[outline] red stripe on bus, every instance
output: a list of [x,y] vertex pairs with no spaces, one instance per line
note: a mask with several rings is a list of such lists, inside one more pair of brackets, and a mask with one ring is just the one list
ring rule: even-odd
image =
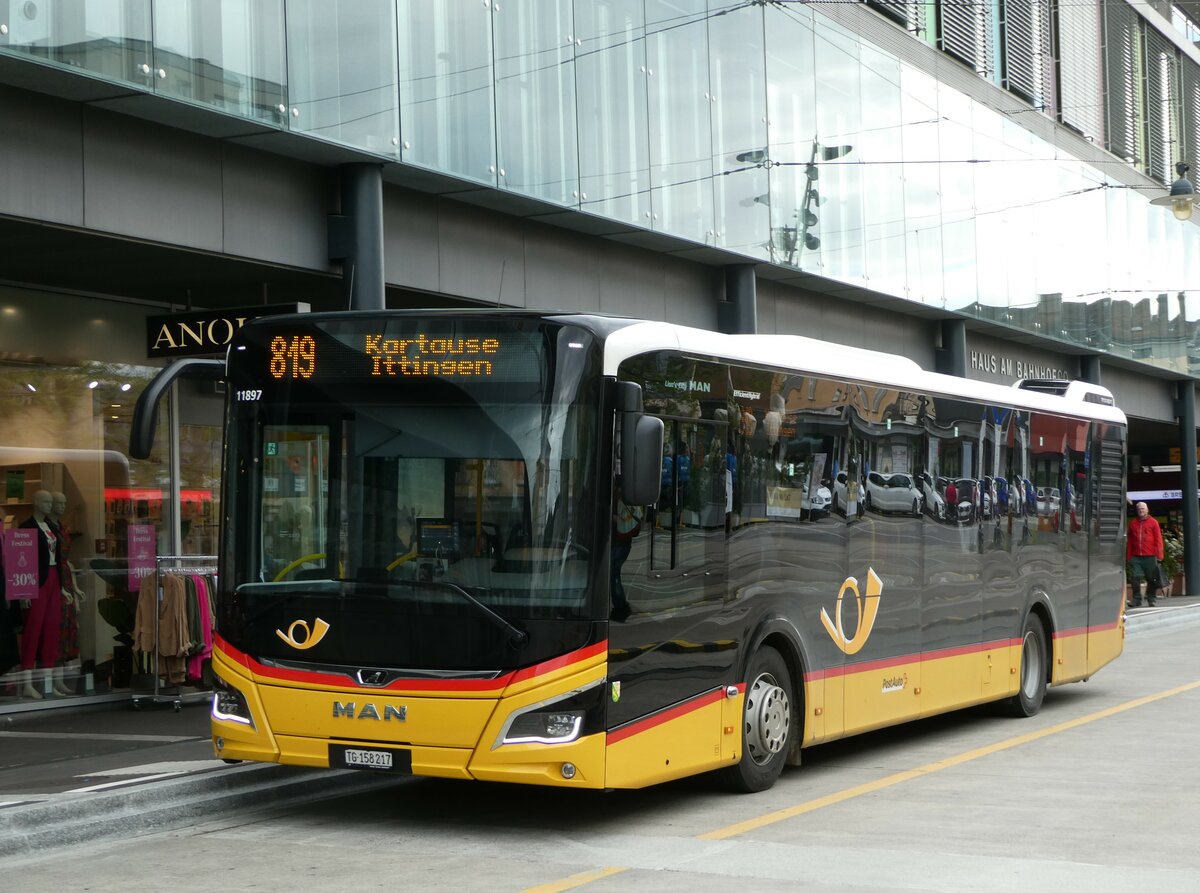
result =
[[348,675],[289,669],[265,665],[230,645],[227,641],[218,636],[214,642],[214,647],[256,674],[272,679],[310,684],[320,684],[344,688],[350,686],[380,691],[467,692],[499,692],[518,679],[529,679],[589,658],[607,649],[607,642],[602,642],[521,670],[508,672],[496,678],[463,680],[399,679],[384,687],[362,686]]
[[608,641],[604,640],[594,644],[555,658],[516,671],[512,676],[510,683],[516,683],[563,668],[572,664],[590,659],[600,654],[606,654],[608,649]]
[[[722,687],[703,694],[610,732],[607,736],[607,745],[611,745],[637,734],[644,732],[719,701],[726,697],[725,687]],[[739,693],[744,693],[745,684],[741,683],[736,686]]]
[[[1021,638],[996,641],[974,645],[958,646],[935,651],[904,655],[810,671],[804,674],[804,682],[811,682],[877,670],[914,662],[939,660],[953,657],[979,653],[999,647],[1015,647],[1021,644]],[[1052,638],[1056,640],[1097,633],[1111,631],[1117,628],[1117,621],[1059,631],[1053,634]]]

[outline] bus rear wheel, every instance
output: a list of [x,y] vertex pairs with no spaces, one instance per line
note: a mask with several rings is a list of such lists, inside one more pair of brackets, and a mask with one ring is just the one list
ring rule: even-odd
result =
[[778,778],[786,761],[792,732],[791,678],[786,662],[776,649],[764,647],[752,657],[747,674],[747,689],[744,697],[740,759],[737,763],[720,770],[721,781],[729,789],[736,792],[751,793],[769,789]]
[[1043,623],[1038,615],[1031,613],[1026,617],[1021,637],[1021,648],[1018,692],[1004,704],[1007,713],[1019,717],[1033,716],[1040,710],[1047,688],[1047,657],[1046,636]]

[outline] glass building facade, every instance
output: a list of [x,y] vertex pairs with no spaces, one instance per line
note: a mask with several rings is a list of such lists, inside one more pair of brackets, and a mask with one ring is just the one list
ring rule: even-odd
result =
[[[0,98],[16,111],[8,133],[69,140],[56,167],[10,166],[8,184],[18,198],[64,181],[71,196],[1,205],[0,224],[54,232],[54,240],[17,242],[12,257],[72,258],[80,278],[26,282],[12,265],[0,287],[0,464],[6,491],[0,518],[6,533],[28,524],[40,492],[61,495],[73,597],[63,604],[58,648],[34,667],[0,665],[0,713],[70,693],[120,696],[158,675],[131,643],[147,568],[168,555],[197,559],[217,549],[222,395],[209,386],[173,392],[151,457],[135,461],[126,455],[133,401],[162,362],[143,343],[148,321],[191,300],[191,283],[261,284],[288,267],[280,292],[304,277],[335,280],[325,243],[331,166],[351,157],[393,167],[394,180],[487,195],[481,206],[503,212],[450,230],[462,245],[394,286],[449,301],[479,301],[473,279],[438,277],[525,209],[585,234],[578,254],[522,270],[539,284],[515,298],[559,293],[596,232],[680,254],[692,306],[709,305],[708,264],[756,264],[759,279],[804,285],[779,329],[830,337],[810,310],[826,295],[852,292],[887,307],[869,321],[847,312],[840,340],[887,339],[906,306],[923,319],[973,318],[991,323],[969,373],[983,378],[1013,341],[1024,345],[1016,367],[1074,376],[1074,354],[1113,357],[1157,382],[1195,376],[1200,363],[1200,228],[1151,203],[1175,177],[1174,163],[1200,158],[1200,52],[1166,19],[1120,0],[1064,4],[992,5],[894,0],[821,4],[748,0],[0,0]],[[282,256],[238,242],[254,228],[271,229],[261,211],[270,202],[311,225]],[[93,281],[101,252],[136,243],[123,257],[154,266],[135,290]],[[107,159],[130,155],[129,167],[179,168],[185,188],[157,207],[152,190],[170,177],[140,179]],[[0,663],[29,616],[7,591],[0,619]],[[595,272],[621,284],[655,267],[625,253]],[[395,265],[441,246],[413,235],[434,219],[431,212],[395,239],[415,244]],[[1129,408],[1167,428],[1174,409],[1164,400]],[[254,173],[279,162],[294,176],[249,188]],[[162,225],[186,204],[202,236]],[[132,539],[151,543],[151,564],[133,568]],[[584,283],[566,299],[608,313]],[[98,97],[91,131],[74,125],[89,115],[84,97]],[[255,193],[244,203],[223,203],[222,191]],[[238,269],[221,280],[206,266],[223,262]],[[496,290],[508,301],[501,248]],[[388,210],[404,215],[419,185]],[[122,130],[137,116],[144,128],[122,142]],[[200,146],[173,138],[193,125]],[[129,140],[164,144],[140,154]],[[61,128],[29,128],[57,115]],[[235,134],[269,139],[238,146]],[[670,316],[666,302],[644,312]],[[227,154],[249,166],[222,167]]]
[[[0,53],[33,59],[402,163],[880,293],[981,318],[1059,342],[1194,375],[1198,357],[1200,230],[1149,202],[1173,176],[1171,155],[1196,147],[1200,54],[1172,42],[1123,2],[1059,10],[1062,74],[1054,82],[1013,48],[1048,46],[1049,11],[1020,22],[1027,40],[1017,42],[1014,21],[958,23],[939,4],[875,3],[881,13],[998,88],[986,104],[826,17],[818,6],[724,0],[311,0],[12,0],[0,4]],[[1040,137],[1026,125],[1029,116],[1050,116],[1109,150],[1084,161],[1062,140]],[[1106,40],[1105,52],[1087,48],[1091,33]]]

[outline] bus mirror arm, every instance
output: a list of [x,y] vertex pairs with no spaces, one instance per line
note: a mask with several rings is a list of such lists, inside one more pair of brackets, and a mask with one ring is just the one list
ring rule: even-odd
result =
[[627,505],[648,505],[656,501],[659,495],[664,434],[664,422],[659,418],[645,415],[642,410],[642,392],[639,386],[630,382],[618,382],[618,407],[622,417],[621,465],[622,499]]
[[169,387],[179,378],[198,380],[221,381],[225,379],[226,365],[224,360],[194,358],[174,360],[155,376],[139,396],[135,406],[131,428],[129,454],[134,459],[147,459],[151,453],[157,424],[158,405]]

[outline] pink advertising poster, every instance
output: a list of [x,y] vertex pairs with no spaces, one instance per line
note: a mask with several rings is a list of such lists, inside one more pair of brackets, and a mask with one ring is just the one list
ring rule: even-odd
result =
[[155,574],[156,540],[156,532],[153,524],[129,524],[128,529],[128,554],[129,588],[134,591],[139,590],[142,578]]
[[7,600],[32,599],[38,597],[38,556],[37,533],[34,529],[15,529],[3,533],[3,551],[5,575],[5,594]]

